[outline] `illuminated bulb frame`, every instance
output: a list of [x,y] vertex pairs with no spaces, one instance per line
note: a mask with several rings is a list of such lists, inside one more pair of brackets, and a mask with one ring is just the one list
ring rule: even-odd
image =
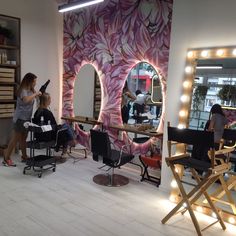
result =
[[[189,127],[189,117],[191,105],[193,85],[196,71],[197,59],[205,59],[232,58],[236,58],[236,46],[229,46],[231,47],[208,48],[193,49],[188,51],[187,54],[185,72],[183,84],[183,89],[181,97],[181,105],[180,110],[185,112],[186,115],[182,116],[180,111],[179,115],[179,123],[178,127],[180,128]],[[224,212],[222,209],[222,216],[225,222],[232,223],[230,224],[236,225],[236,216],[228,212]],[[175,199],[177,203],[180,199],[178,196],[179,192],[176,188],[172,188],[171,195],[171,199]],[[212,210],[206,207],[201,206],[205,214],[212,216]],[[182,152],[183,146],[179,146],[179,149],[177,146],[176,152]],[[191,68],[192,71],[186,70],[186,68]],[[195,204],[195,210],[199,207]]]
[[207,59],[228,58],[235,58],[236,56],[236,45],[231,47],[207,48],[204,48],[188,50],[187,55],[185,70],[185,77],[183,83],[183,89],[181,99],[181,105],[180,109],[181,111],[185,111],[185,117],[180,114],[179,115],[179,124],[181,124],[181,127],[188,127],[188,123],[190,111],[193,86],[194,79],[195,77],[197,60],[200,59]]

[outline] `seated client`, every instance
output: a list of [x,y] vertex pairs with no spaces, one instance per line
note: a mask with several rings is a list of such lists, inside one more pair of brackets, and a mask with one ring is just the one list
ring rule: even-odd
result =
[[138,116],[143,113],[144,113],[146,103],[150,96],[151,95],[145,94],[144,94],[140,91],[142,90],[138,90],[134,93],[136,94],[136,98],[134,102],[133,107],[134,114],[138,115]]
[[49,93],[43,93],[43,94],[40,98],[40,103],[38,108],[34,114],[33,121],[33,123],[40,125],[43,121],[44,125],[49,124],[55,127],[51,132],[47,132],[42,134],[38,133],[34,134],[37,136],[35,136],[38,141],[46,141],[55,140],[57,131],[62,128],[66,129],[66,137],[64,134],[63,137],[58,136],[57,144],[58,144],[56,148],[57,150],[62,145],[63,149],[62,155],[66,154],[68,145],[73,146],[75,145],[74,134],[73,130],[72,129],[68,124],[58,125],[53,114],[49,109],[50,104],[51,102],[51,98]]

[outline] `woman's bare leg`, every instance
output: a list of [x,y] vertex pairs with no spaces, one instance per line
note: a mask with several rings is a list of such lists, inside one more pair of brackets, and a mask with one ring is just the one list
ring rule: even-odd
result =
[[5,160],[7,160],[11,158],[12,153],[16,146],[16,145],[20,138],[20,133],[18,133],[14,131],[13,132],[13,133],[9,142],[7,149],[5,149],[4,156]]
[[21,133],[19,143],[20,141],[20,147],[22,154],[22,159],[26,159],[27,158],[26,145],[27,133]]

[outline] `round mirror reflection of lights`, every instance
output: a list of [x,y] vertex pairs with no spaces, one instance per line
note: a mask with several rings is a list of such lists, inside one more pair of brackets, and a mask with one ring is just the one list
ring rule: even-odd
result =
[[141,130],[149,129],[154,131],[158,128],[160,119],[162,112],[162,89],[159,74],[152,65],[146,62],[140,62],[133,67],[128,75],[127,80],[123,89],[122,100],[121,105],[122,109],[121,110],[123,123],[127,123],[131,125],[135,125]]
[[[101,103],[101,91],[99,79],[98,75],[94,67],[90,64],[84,64],[86,65],[82,66],[80,70],[76,76],[75,84],[74,85],[73,100],[74,116],[81,116],[95,118],[97,119],[99,115]],[[92,126],[88,126],[89,129]]]

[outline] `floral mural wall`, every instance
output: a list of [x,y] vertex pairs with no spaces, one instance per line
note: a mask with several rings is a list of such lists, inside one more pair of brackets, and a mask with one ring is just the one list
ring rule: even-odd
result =
[[[120,109],[122,89],[126,80],[127,76],[134,65],[141,61],[145,61],[149,63],[157,70],[161,77],[161,81],[163,92],[163,103],[165,102],[165,98],[167,71],[169,51],[172,10],[173,0],[105,0],[103,3],[73,12],[66,13],[64,16],[64,61],[63,96],[63,116],[73,116],[73,88],[76,75],[83,65],[89,63],[93,65],[98,73],[102,89],[102,101],[99,120],[103,122],[105,128],[110,124],[122,124]],[[89,134],[78,129],[78,141],[87,146],[89,145]],[[133,144],[133,152],[146,152],[150,145],[150,141],[144,144]],[[118,134],[113,130],[107,128],[109,132],[118,145],[122,145],[128,138],[125,133],[122,140],[118,139]],[[165,110],[163,110],[162,123],[164,118]],[[87,102],[85,98],[80,102]]]

